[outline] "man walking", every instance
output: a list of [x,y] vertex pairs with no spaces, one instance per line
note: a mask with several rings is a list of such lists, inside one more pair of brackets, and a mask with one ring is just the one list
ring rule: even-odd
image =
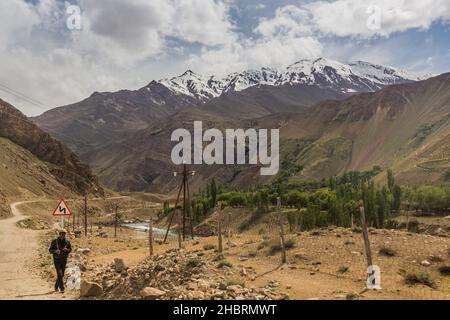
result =
[[60,229],[58,238],[52,241],[49,250],[49,252],[53,254],[53,258],[57,276],[57,279],[55,285],[55,291],[58,291],[58,288],[64,294],[64,275],[68,256],[72,250],[70,242],[65,238],[67,231],[64,229]]

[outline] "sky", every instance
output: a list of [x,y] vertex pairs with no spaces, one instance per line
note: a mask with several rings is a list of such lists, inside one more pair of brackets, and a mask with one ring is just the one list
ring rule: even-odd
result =
[[314,59],[324,57],[342,62],[361,60],[392,66],[421,74],[450,72],[450,0],[330,0],[326,1],[288,0],[88,0],[0,0],[0,98],[11,103],[27,115],[33,116],[55,107],[80,101],[96,91],[114,91],[122,89],[139,89],[154,80],[176,76],[189,69],[199,74],[220,76],[249,69],[265,67],[282,68],[301,59]]

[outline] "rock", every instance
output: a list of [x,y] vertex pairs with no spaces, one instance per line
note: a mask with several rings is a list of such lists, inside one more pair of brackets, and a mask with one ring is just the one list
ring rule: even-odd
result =
[[242,275],[240,276],[247,276],[247,271],[245,267],[243,267],[240,274]]
[[123,259],[117,258],[115,258],[114,261],[114,267],[115,271],[120,273],[124,270],[126,269],[126,265]]
[[197,290],[190,292],[189,295],[193,300],[200,300],[204,299],[205,296],[203,292],[202,291],[198,291]]
[[222,290],[226,290],[227,289],[227,285],[226,284],[222,282],[222,283],[219,284],[219,289]]
[[348,293],[345,298],[347,299],[345,300],[354,300],[360,297],[360,295],[358,293],[354,292],[350,293]]
[[419,263],[423,266],[427,267],[431,265],[431,264],[428,260],[424,260]]
[[243,290],[243,288],[239,285],[231,285],[227,287],[227,290],[232,291],[235,293],[240,294]]
[[140,295],[143,300],[154,300],[162,297],[167,293],[164,291],[160,290],[156,288],[150,287],[146,287],[140,291]]
[[82,280],[80,286],[80,297],[95,297],[100,296],[103,292],[103,287],[99,284],[95,282],[85,281],[87,280]]

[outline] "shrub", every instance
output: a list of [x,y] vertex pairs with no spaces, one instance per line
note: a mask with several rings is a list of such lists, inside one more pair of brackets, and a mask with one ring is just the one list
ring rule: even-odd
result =
[[245,282],[241,280],[237,279],[229,279],[225,280],[225,282],[226,286],[239,285],[243,287],[245,287]]
[[409,221],[408,226],[408,230],[406,231],[417,233],[419,229],[419,221],[415,220],[417,219],[413,219]]
[[224,256],[221,254],[217,255],[213,258],[213,261],[217,262],[218,261],[224,260]]
[[204,251],[205,249],[206,251],[215,249],[215,246],[211,244],[205,244],[203,247]]
[[437,255],[431,255],[429,258],[430,261],[432,262],[439,263],[444,261],[444,260],[441,256]]
[[219,260],[218,267],[218,268],[222,268],[226,266],[227,267],[232,268],[232,264],[229,262],[225,260],[221,260],[220,262]]
[[450,266],[446,265],[447,266],[442,266],[438,268],[439,271],[441,275],[446,276],[450,276]]
[[399,223],[395,220],[391,219],[387,221],[386,220],[385,227],[387,229],[398,229],[399,227]]
[[186,263],[186,267],[190,268],[194,268],[199,266],[202,265],[202,261],[200,259],[196,258],[193,258],[189,259]]
[[427,286],[431,288],[436,288],[436,285],[433,279],[426,273],[418,272],[420,273],[410,273],[405,276],[405,283],[409,285],[414,285],[421,284]]
[[338,269],[338,273],[342,274],[346,273],[350,271],[350,268],[347,266],[342,266]]
[[392,257],[396,255],[396,252],[392,249],[388,247],[382,247],[381,249],[380,247],[379,253],[380,255],[388,257]]

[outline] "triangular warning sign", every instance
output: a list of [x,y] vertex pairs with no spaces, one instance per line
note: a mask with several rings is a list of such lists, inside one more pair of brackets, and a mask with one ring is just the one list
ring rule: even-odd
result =
[[69,208],[65,202],[63,198],[62,198],[55,209],[52,215],[55,216],[68,216],[72,215],[72,213]]

